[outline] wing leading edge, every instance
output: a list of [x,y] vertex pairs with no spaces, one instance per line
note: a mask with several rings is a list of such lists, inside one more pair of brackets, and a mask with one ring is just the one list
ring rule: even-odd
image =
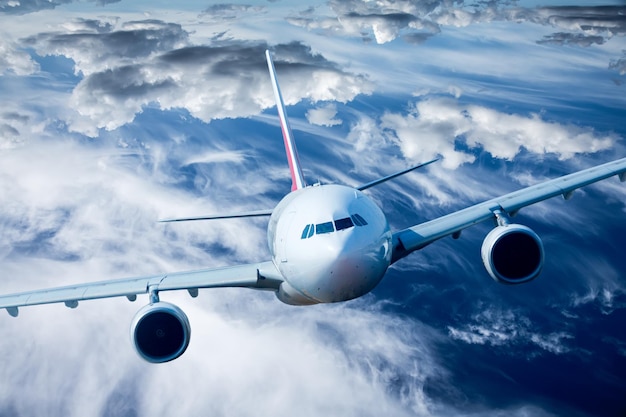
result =
[[192,297],[198,296],[198,289],[206,288],[235,287],[272,290],[276,291],[283,280],[272,261],[258,263],[220,268],[198,270],[165,274],[105,281],[11,294],[0,297],[0,308],[5,308],[11,316],[17,317],[19,307],[63,302],[68,307],[73,308],[78,307],[78,301],[125,296],[131,301],[135,301],[138,294],[187,289]]
[[544,200],[560,195],[566,199],[570,198],[573,191],[584,186],[603,180],[617,174],[622,182],[626,181],[626,157],[618,160],[567,175],[531,186],[475,205],[439,218],[398,231],[393,234],[393,252],[392,263],[416,251],[443,237],[460,233],[463,229],[486,220],[493,219],[497,211],[515,215],[520,209]]

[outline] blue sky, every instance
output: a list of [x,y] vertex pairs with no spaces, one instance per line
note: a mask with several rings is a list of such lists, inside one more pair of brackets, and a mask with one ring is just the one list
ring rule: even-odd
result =
[[[349,0],[303,4],[293,1],[220,3],[23,1],[0,1],[0,249],[2,292],[269,259],[263,219],[160,226],[156,218],[270,208],[289,190],[290,182],[263,51],[272,49],[307,180],[357,185],[439,155],[441,162],[370,190],[396,230],[539,181],[625,156],[626,9],[620,2],[486,3]],[[572,200],[554,199],[523,210],[515,220],[532,227],[544,240],[547,262],[540,278],[519,288],[499,285],[490,279],[480,262],[480,245],[491,225],[469,228],[459,240],[443,239],[397,263],[374,292],[350,303],[300,308],[282,305],[273,295],[243,290],[204,291],[196,300],[183,293],[163,296],[186,310],[192,325],[192,343],[183,357],[166,365],[147,365],[134,353],[127,333],[132,317],[145,301],[107,300],[82,303],[76,311],[57,305],[23,309],[18,320],[2,316],[0,414],[138,416],[159,414],[192,415],[298,415],[551,416],[612,416],[626,410],[625,276],[626,187],[613,178],[577,192]]]

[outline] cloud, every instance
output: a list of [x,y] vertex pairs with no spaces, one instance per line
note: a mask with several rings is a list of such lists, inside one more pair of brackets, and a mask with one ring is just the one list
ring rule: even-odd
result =
[[[459,327],[448,326],[448,334],[454,339],[470,344],[497,346],[523,347],[530,345],[554,354],[564,354],[571,350],[566,341],[574,338],[571,334],[563,331],[544,334],[537,332],[538,326],[522,314],[511,310],[486,309],[472,316],[471,321]],[[513,355],[518,353],[514,350],[507,350]]]
[[138,21],[118,22],[118,19],[101,20],[89,19],[76,19],[62,24],[61,31],[55,32],[45,32],[27,37],[22,41],[27,45],[33,47],[40,56],[52,55],[63,56],[74,61],[76,73],[81,73],[87,77],[97,73],[129,66],[137,66],[143,63],[152,56],[188,45],[188,33],[182,29],[181,24],[169,23],[153,19]]
[[328,2],[332,15],[324,16],[316,16],[309,12],[287,18],[291,24],[329,33],[358,37],[368,41],[372,35],[377,44],[389,43],[399,37],[410,43],[419,44],[440,33],[443,27],[465,27],[470,25],[501,21],[522,23],[526,22],[558,28],[562,31],[544,37],[539,43],[561,45],[574,44],[585,47],[595,44],[602,44],[614,36],[624,36],[626,32],[626,20],[623,6],[584,6],[580,7],[566,6],[527,8],[519,7],[509,2],[486,2],[480,3],[460,1],[454,2],[441,1],[423,2],[416,2],[408,0],[392,1],[388,0],[373,2],[361,0],[332,0]]
[[200,17],[209,17],[218,20],[231,20],[239,18],[242,14],[249,13],[258,13],[266,10],[266,7],[240,4],[231,4],[222,3],[218,4],[215,4],[208,7],[200,14]]
[[[202,292],[196,301],[183,292],[161,294],[162,299],[178,303],[190,317],[193,335],[189,350],[178,360],[162,366],[146,365],[133,351],[128,338],[128,325],[139,305],[120,299],[85,302],[75,311],[56,305],[23,309],[18,320],[3,316],[4,336],[0,343],[5,358],[0,367],[2,411],[17,414],[112,415],[119,410],[137,415],[151,415],[156,412],[240,416],[258,413],[279,416],[293,415],[293,409],[304,409],[304,415],[318,415],[329,408],[343,415],[401,415],[428,414],[432,404],[424,392],[427,379],[443,372],[431,351],[431,342],[439,337],[438,332],[418,322],[387,313],[370,298],[347,304],[297,309],[280,303],[270,294],[234,289]],[[31,141],[0,155],[0,191],[6,200],[0,208],[2,279],[4,291],[166,271],[268,258],[263,225],[242,221],[169,226],[154,223],[159,213],[177,207],[192,212],[201,206],[193,193],[167,186],[178,181],[170,176],[178,159],[186,161],[193,157],[192,149],[156,164],[158,148],[97,146],[65,139],[54,142]],[[214,169],[215,176],[228,165],[238,166],[246,161],[229,157],[195,162]],[[210,192],[201,198],[204,209],[224,206],[220,194]],[[265,181],[260,174],[256,180],[234,181],[254,189]],[[242,400],[241,392],[251,393]],[[185,395],[193,391],[204,395]],[[16,384],[30,389],[15,389]]]
[[[60,6],[74,2],[74,0],[5,0],[0,3],[0,14],[15,15],[20,15],[38,12],[39,11],[53,9]],[[121,0],[92,0],[97,6],[105,6],[105,5],[119,2]]]
[[618,71],[620,75],[625,75],[626,73],[626,51],[624,51],[623,54],[623,58],[612,60],[609,65],[609,68]]
[[582,47],[588,47],[594,44],[602,45],[605,41],[604,37],[596,35],[588,35],[559,32],[549,35],[545,36],[543,40],[537,41],[537,43],[542,44],[567,45],[576,45]]
[[[10,47],[41,62],[45,72],[34,77],[3,77],[11,86],[0,116],[0,196],[0,253],[4,291],[267,259],[265,224],[263,220],[169,225],[154,224],[157,218],[272,207],[289,185],[282,148],[264,140],[280,136],[273,110],[250,119],[216,120],[256,114],[274,105],[263,55],[267,43],[205,36],[197,14],[184,12],[178,23],[155,19],[97,18],[28,25],[29,30],[44,31]],[[445,239],[393,269],[400,281],[431,288],[413,304],[403,304],[403,296],[387,295],[403,288],[398,281],[387,281],[372,295],[348,304],[296,309],[279,304],[271,294],[239,290],[205,291],[194,301],[184,292],[161,295],[178,304],[191,316],[193,331],[191,349],[176,362],[156,367],[142,363],[128,341],[128,323],[145,298],[133,305],[124,299],[84,302],[74,312],[61,305],[24,308],[16,321],[3,312],[0,415],[145,415],[149,414],[292,415],[294,409],[313,415],[546,415],[534,387],[507,386],[513,394],[479,386],[473,373],[470,384],[477,396],[469,400],[454,374],[470,371],[450,365],[449,358],[467,363],[468,340],[481,350],[505,356],[506,367],[522,367],[531,380],[545,371],[538,362],[506,355],[512,351],[575,361],[580,336],[568,327],[545,326],[541,319],[522,313],[525,303],[549,303],[555,296],[581,318],[579,307],[596,306],[606,314],[623,307],[623,289],[605,282],[589,289],[579,284],[578,273],[592,280],[606,270],[580,269],[552,281],[569,284],[545,295],[540,286],[516,290],[519,309],[477,307],[461,318],[448,320],[437,299],[461,292],[460,303],[476,297],[476,291],[457,279],[488,280],[474,251],[486,224],[464,232],[462,240]],[[294,127],[320,139],[301,141],[301,154],[322,178],[357,184],[408,166],[407,155],[421,161],[427,151],[438,153],[440,149],[459,165],[456,172],[436,164],[370,191],[397,227],[404,227],[580,164],[550,149],[549,139],[556,137],[565,153],[585,152],[604,140],[622,141],[616,134],[602,134],[612,120],[608,114],[593,129],[582,127],[604,107],[589,107],[589,120],[569,95],[559,97],[564,123],[551,122],[552,100],[544,114],[532,115],[565,85],[579,85],[564,72],[545,70],[544,59],[494,60],[485,80],[466,76],[500,51],[489,48],[477,55],[471,45],[452,54],[437,41],[422,49],[442,82],[434,83],[407,62],[416,58],[409,45],[361,46],[346,52],[345,43],[299,31],[296,37],[312,44],[289,43],[272,46],[286,101],[299,105],[294,112],[322,123],[343,122],[331,128],[310,126],[302,117],[291,118]],[[491,9],[440,14],[435,3],[415,7],[435,7],[428,17],[411,18],[410,2],[387,2],[391,16],[370,2],[347,20],[353,37],[375,40],[402,39],[418,42],[437,37],[447,24],[459,28],[489,17]],[[332,105],[335,96],[346,102],[375,89],[370,79],[360,74],[388,62],[381,74],[402,74],[412,85],[399,95],[362,97],[351,106]],[[248,39],[263,39],[266,26],[286,39],[295,35],[270,16],[265,24],[241,22]],[[547,55],[554,46],[537,46],[524,30],[515,30],[497,44],[518,53],[512,38]],[[537,222],[557,225],[585,218],[575,206],[556,218],[551,204]],[[558,60],[559,70],[575,61],[597,69],[597,55],[577,53],[578,48],[565,48],[567,60]],[[406,107],[407,95],[420,80],[433,91],[448,92],[453,98],[425,94]],[[618,210],[623,207],[623,186],[606,182],[600,188]],[[255,9],[221,6],[212,10],[215,15],[252,17]],[[345,35],[340,21],[333,18],[317,20],[325,34]],[[612,149],[579,160],[583,166],[621,151]],[[583,235],[604,234],[602,222],[588,222]],[[593,392],[607,391],[605,385],[591,378],[584,387]],[[487,302],[500,299],[490,287],[479,287]],[[576,98],[601,103],[586,88]],[[499,100],[483,86],[503,85]],[[66,56],[75,61],[76,78],[67,70]],[[568,79],[550,90],[556,73]],[[94,135],[98,140],[67,133],[69,129]],[[437,396],[456,387],[460,397]],[[580,260],[606,257],[594,251]],[[567,372],[558,381],[569,391]],[[522,60],[542,63],[514,68]],[[534,83],[528,90],[512,80]],[[490,104],[471,105],[476,96]],[[546,406],[562,415],[559,403]],[[322,6],[300,17],[312,18]],[[459,162],[476,156],[473,166]]]
[[398,37],[400,33],[416,30],[424,31],[426,36],[439,32],[438,25],[431,21],[421,18],[432,8],[430,4],[418,4],[414,2],[403,1],[397,2],[385,1],[373,3],[356,0],[348,1],[333,1],[329,1],[329,6],[336,16],[316,17],[309,13],[287,18],[290,23],[310,29],[321,29],[328,32],[351,36],[357,36],[367,39],[368,33],[373,35],[377,43],[382,44],[389,42]]
[[15,107],[20,109],[0,113],[0,150],[14,148],[20,146],[23,142],[28,141],[32,134],[40,135],[45,128],[46,123],[42,119],[37,113],[31,110],[25,110],[11,103]]
[[31,59],[30,55],[25,50],[21,49],[17,43],[4,39],[0,39],[0,75],[15,75],[20,76],[29,75],[39,70],[39,65]]
[[74,0],[56,0],[52,1],[44,0],[10,0],[8,1],[3,1],[0,5],[0,13],[20,15],[47,9],[53,9],[63,4],[71,3]]
[[[587,36],[589,37],[598,36],[608,40],[614,36],[622,36],[626,35],[626,18],[624,14],[626,7],[622,6],[558,6],[556,7],[541,7],[531,10],[528,17],[531,21],[545,25],[549,25],[572,32],[582,32],[582,37]],[[563,43],[569,43],[566,36]],[[584,44],[580,46],[588,46],[590,45]]]
[[322,107],[317,108],[313,109],[309,109],[306,114],[306,117],[309,122],[310,123],[321,126],[333,126],[342,124],[342,120],[335,117],[337,114],[337,109],[335,104],[329,104]]
[[[454,100],[445,98],[427,98],[416,103],[407,114],[386,112],[381,118],[381,128],[387,131],[387,135],[397,142],[405,156],[413,160],[427,160],[441,154],[444,159],[442,163],[447,168],[454,169],[462,164],[475,160],[471,149],[482,148],[497,158],[512,159],[524,149],[537,154],[553,154],[563,159],[567,159],[578,153],[596,152],[610,148],[617,140],[617,135],[597,135],[592,129],[546,121],[536,114],[528,116],[504,113],[479,105],[466,105]],[[464,143],[470,149],[464,150],[457,143]]]
[[[265,43],[244,41],[215,41],[209,45],[192,45],[181,25],[152,20],[123,22],[113,26],[110,22],[82,21],[72,22],[72,33],[42,33],[25,39],[38,53],[66,56],[75,62],[75,71],[85,76],[72,91],[71,103],[76,112],[68,121],[72,130],[94,136],[99,128],[111,130],[131,121],[144,107],[152,105],[165,110],[176,108],[186,109],[194,116],[206,121],[214,119],[252,116],[274,104],[264,59]],[[290,43],[273,47],[283,95],[287,104],[294,104],[304,99],[314,101],[334,100],[344,102],[351,100],[357,95],[371,92],[372,86],[364,76],[343,71],[301,43]]]

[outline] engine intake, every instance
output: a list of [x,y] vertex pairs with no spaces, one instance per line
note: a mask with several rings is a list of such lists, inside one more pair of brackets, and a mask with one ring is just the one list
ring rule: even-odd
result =
[[138,353],[145,360],[152,363],[164,363],[180,357],[186,350],[190,340],[190,326],[187,316],[180,308],[172,304],[164,302],[158,302],[147,305],[138,311],[131,324],[131,338]]
[[538,235],[531,229],[525,226],[516,224],[509,224],[496,227],[487,235],[482,244],[481,253],[484,266],[491,277],[497,282],[507,284],[521,284],[532,280],[538,276],[543,266],[544,260],[544,251],[542,242]]

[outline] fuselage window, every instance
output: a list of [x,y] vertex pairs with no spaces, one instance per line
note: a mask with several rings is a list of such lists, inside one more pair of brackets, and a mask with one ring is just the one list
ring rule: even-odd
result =
[[356,226],[364,226],[368,224],[359,214],[353,214],[354,215],[351,215],[352,220]]
[[347,218],[339,219],[334,221],[335,227],[337,231],[338,231],[350,228],[354,226],[353,221],[349,217]]
[[316,224],[315,229],[315,233],[318,234],[332,233],[334,230],[333,223],[331,222],[325,222],[327,223]]

